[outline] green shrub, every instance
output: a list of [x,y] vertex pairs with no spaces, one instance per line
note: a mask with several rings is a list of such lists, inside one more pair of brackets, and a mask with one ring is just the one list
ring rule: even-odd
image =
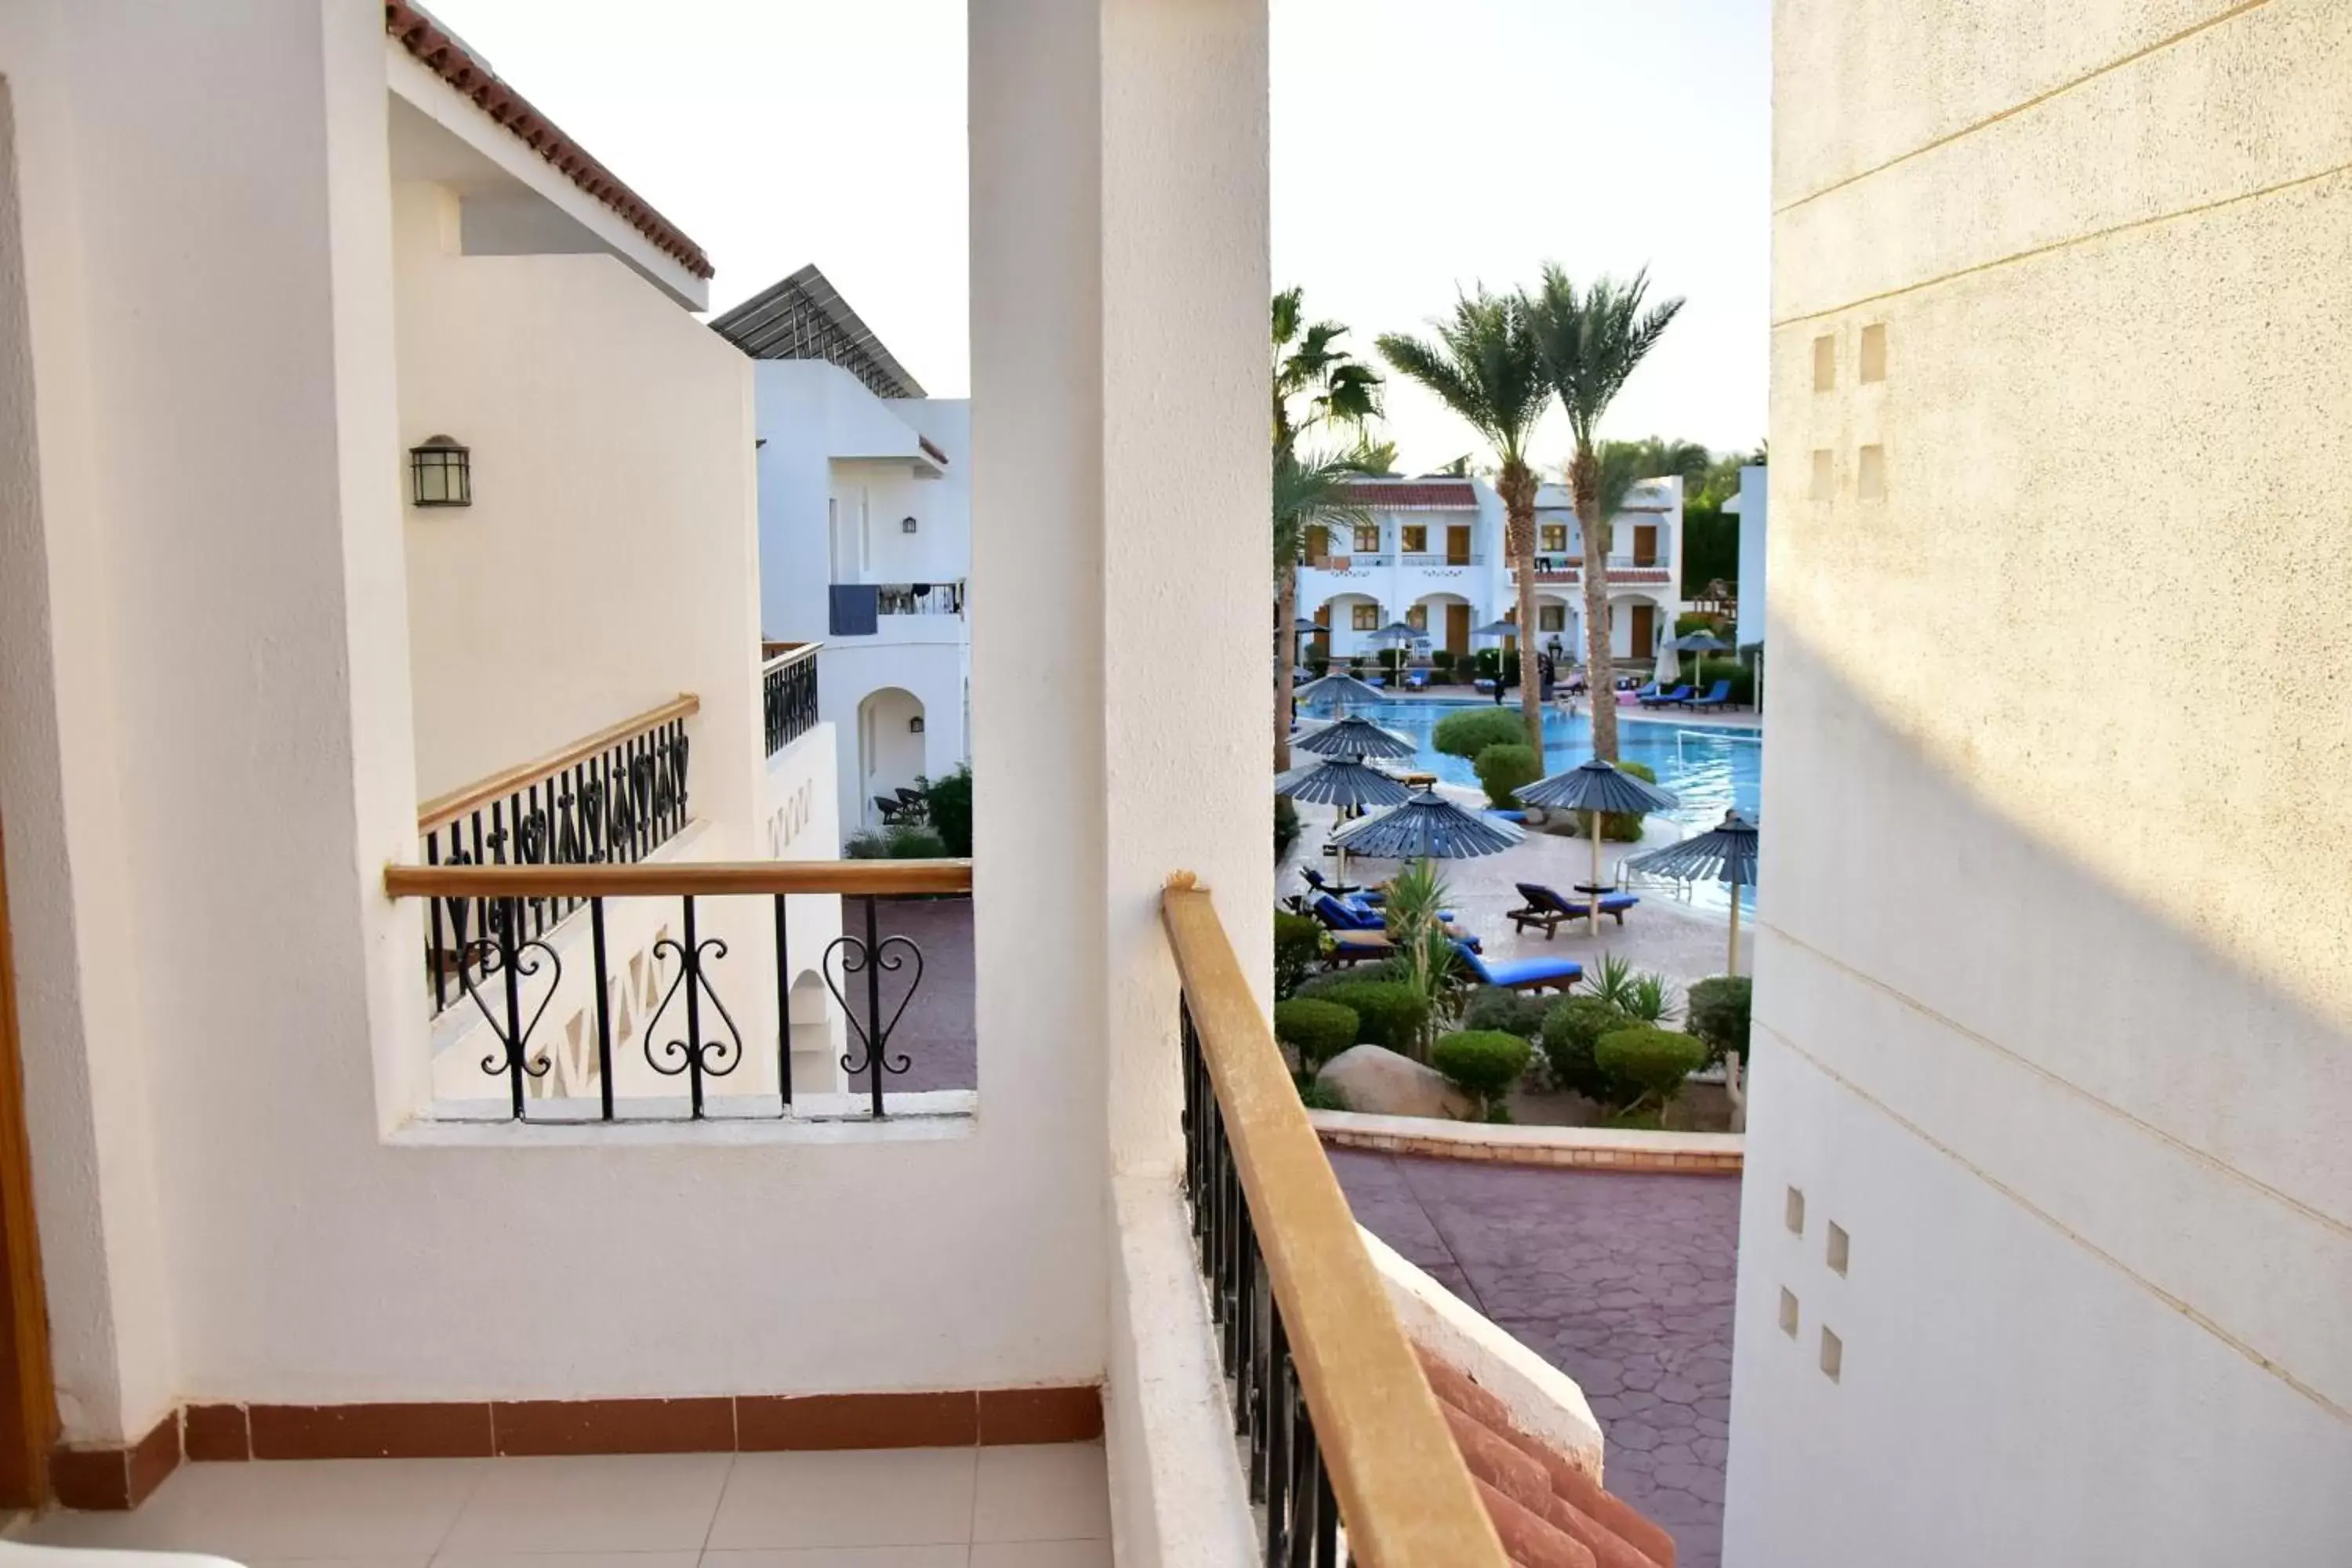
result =
[[[1535,749],[1521,742],[1489,745],[1479,752],[1472,763],[1491,805],[1503,809],[1516,808],[1517,803],[1513,792],[1542,776],[1541,762]],[[1512,713],[1515,725],[1522,725],[1517,714]]]
[[1274,940],[1274,978],[1276,996],[1285,998],[1295,995],[1324,952],[1325,936],[1320,923],[1311,918],[1278,909],[1275,913]]
[[1310,653],[1307,658],[1307,668],[1311,678],[1319,679],[1328,674],[1331,661],[1328,654],[1318,653]]
[[1612,1004],[1594,996],[1574,996],[1553,1004],[1544,1016],[1540,1040],[1556,1086],[1598,1101],[1608,1102],[1614,1095],[1614,1084],[1597,1061],[1597,1044],[1605,1035],[1634,1026],[1635,1022]]
[[1310,1110],[1321,1110],[1344,1112],[1349,1109],[1344,1094],[1336,1085],[1327,1084],[1318,1079],[1300,1084],[1299,1089],[1301,1100],[1306,1108]]
[[925,790],[929,821],[952,858],[969,858],[972,852],[972,777],[969,764],[963,764],[949,776],[929,783]]
[[1455,658],[1451,650],[1440,647],[1433,650],[1430,657],[1433,679],[1441,679],[1450,676]]
[[1429,1001],[1409,984],[1397,981],[1351,978],[1343,983],[1316,987],[1311,994],[1317,999],[1352,1009],[1359,1018],[1355,1042],[1377,1045],[1410,1056],[1418,1051],[1422,1031],[1429,1014]]
[[1381,669],[1392,677],[1398,672],[1404,658],[1404,649],[1392,647],[1379,650],[1378,658]]
[[1674,636],[1677,638],[1699,631],[1717,633],[1717,617],[1707,612],[1691,611],[1678,615],[1675,621]]
[[845,858],[856,859],[948,858],[948,848],[938,832],[927,826],[900,825],[880,829],[866,830],[856,835],[844,846]]
[[1720,1061],[1727,1052],[1738,1052],[1745,1061],[1748,1055],[1753,981],[1747,976],[1719,975],[1692,983],[1685,992],[1686,1029],[1707,1045],[1709,1063]]
[[1493,706],[1471,706],[1445,715],[1433,730],[1432,742],[1437,751],[1471,761],[1489,747],[1524,742],[1525,728],[1521,716],[1513,710]]
[[1313,1069],[1354,1044],[1360,1026],[1359,1016],[1353,1008],[1327,999],[1294,998],[1275,1004],[1274,1025],[1276,1038],[1294,1048],[1303,1068]]
[[1301,831],[1300,822],[1294,804],[1287,795],[1276,795],[1274,802],[1274,842],[1276,861],[1279,862],[1297,840]]
[[1705,1044],[1690,1035],[1653,1026],[1637,1025],[1601,1036],[1594,1050],[1597,1066],[1620,1086],[1620,1097],[1626,1110],[1639,1110],[1646,1101],[1662,1110],[1679,1092],[1686,1077],[1705,1065],[1707,1057]]
[[1482,1116],[1505,1097],[1524,1073],[1532,1056],[1532,1046],[1521,1037],[1498,1031],[1467,1030],[1441,1035],[1432,1050],[1431,1064],[1452,1082],[1478,1102]]
[[1462,1016],[1462,1026],[1466,1030],[1500,1031],[1533,1040],[1541,1035],[1546,1016],[1559,999],[1535,996],[1497,985],[1476,988],[1465,1005]]
[[1365,661],[1361,655],[1349,656],[1348,662],[1348,673],[1360,679],[1366,673]]

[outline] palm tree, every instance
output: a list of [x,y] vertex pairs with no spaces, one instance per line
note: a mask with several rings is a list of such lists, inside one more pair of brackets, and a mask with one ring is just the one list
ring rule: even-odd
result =
[[1575,446],[1568,475],[1582,536],[1582,569],[1590,679],[1593,682],[1592,738],[1594,755],[1613,763],[1619,754],[1615,705],[1604,700],[1610,670],[1608,561],[1612,512],[1601,507],[1601,461],[1595,432],[1608,407],[1682,307],[1679,297],[1644,310],[1646,270],[1622,281],[1602,277],[1580,291],[1558,264],[1546,264],[1539,286],[1526,302],[1550,382],[1567,413]]
[[[1298,437],[1326,423],[1338,423],[1361,433],[1363,426],[1379,415],[1381,379],[1376,370],[1337,344],[1349,329],[1335,321],[1303,323],[1303,290],[1295,287],[1274,295],[1271,314],[1273,353],[1272,434],[1276,453],[1294,449]],[[1305,398],[1304,413],[1294,412],[1300,398]]]
[[1339,531],[1369,521],[1369,512],[1348,498],[1347,484],[1363,471],[1354,456],[1300,455],[1287,448],[1277,448],[1274,458],[1272,493],[1273,517],[1273,563],[1277,587],[1275,727],[1275,767],[1277,774],[1290,766],[1289,731],[1292,715],[1291,699],[1297,640],[1293,626],[1297,616],[1297,571],[1313,533]]
[[1433,392],[1494,447],[1500,462],[1496,486],[1507,510],[1506,553],[1517,577],[1522,667],[1521,699],[1528,744],[1542,757],[1540,683],[1534,679],[1536,478],[1526,458],[1533,429],[1553,395],[1528,300],[1519,295],[1496,295],[1483,289],[1460,296],[1451,316],[1433,321],[1434,341],[1388,333],[1377,339],[1379,349],[1393,368]]
[[[1380,413],[1381,374],[1338,343],[1348,329],[1335,321],[1304,323],[1302,289],[1276,292],[1271,305],[1274,552],[1277,604],[1276,647],[1275,755],[1277,773],[1288,767],[1293,674],[1296,667],[1297,570],[1312,533],[1370,520],[1367,513],[1341,503],[1339,488],[1350,476],[1388,471],[1395,457],[1393,445],[1373,446],[1365,428]],[[1345,427],[1354,434],[1356,451],[1351,457],[1297,456],[1299,437],[1329,424]]]

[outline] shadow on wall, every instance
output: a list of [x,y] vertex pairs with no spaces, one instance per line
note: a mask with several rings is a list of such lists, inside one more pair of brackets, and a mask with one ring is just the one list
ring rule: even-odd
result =
[[[1823,648],[1775,605],[1750,1140],[1747,1164],[1727,1542],[1750,1561],[2168,1560],[2247,1557],[2271,1563],[2340,1561],[2352,1531],[2352,1356],[2340,1303],[2352,1297],[2352,1145],[2340,1132],[2352,1096],[2352,990],[2341,925],[2322,900],[2294,904],[2312,824],[2289,825],[2294,781],[2258,782],[2230,813],[2152,795],[2143,778],[2162,765],[2130,711],[2096,713],[2056,692],[2040,714],[1990,690],[1933,708],[1886,701],[1857,654]],[[1812,1504],[1823,1476],[1837,1477],[1846,1501],[1828,1519]],[[1995,723],[2018,754],[1980,762],[1979,736]],[[2003,1504],[1956,1518],[1955,1489]]]

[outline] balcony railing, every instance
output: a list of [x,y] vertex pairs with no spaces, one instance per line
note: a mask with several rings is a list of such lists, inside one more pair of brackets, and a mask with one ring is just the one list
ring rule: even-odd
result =
[[[911,1069],[908,1057],[889,1050],[892,1033],[921,982],[924,954],[911,937],[880,934],[877,901],[894,897],[969,894],[972,881],[968,859],[602,865],[416,866],[386,868],[387,896],[428,900],[436,921],[479,921],[461,944],[460,985],[489,1029],[495,1047],[480,1059],[481,1072],[503,1082],[511,1121],[554,1122],[677,1120],[680,1110],[667,1100],[646,1105],[617,1095],[615,997],[636,961],[614,963],[607,945],[607,904],[626,900],[654,901],[677,909],[676,936],[666,922],[648,950],[656,1000],[641,1023],[625,1026],[652,1076],[684,1088],[684,1118],[704,1120],[726,1080],[757,1052],[774,1051],[777,1093],[731,1096],[728,1117],[793,1115],[792,989],[795,973],[789,934],[788,898],[803,895],[844,895],[863,899],[862,928],[830,940],[813,966],[846,1015],[851,1047],[839,1062],[852,1082],[863,1075],[871,1118],[887,1116],[886,1080]],[[549,1004],[563,983],[564,953],[530,922],[533,909],[584,907],[589,910],[587,993],[593,1021],[586,1081],[595,1086],[594,1100],[549,1100],[536,1093],[563,1046]],[[772,903],[758,921],[772,927],[773,967],[744,958],[729,966],[730,942],[708,932],[713,899],[751,899]],[[777,1022],[772,1047],[745,1038],[735,1019],[751,1013],[738,980],[773,989]],[[886,998],[885,975],[905,975],[905,986]]]
[[773,757],[815,725],[818,716],[818,642],[762,645],[767,657],[762,668],[762,711],[767,756]]
[[[426,867],[555,866],[638,862],[680,831],[688,821],[688,743],[684,722],[700,709],[698,697],[684,696],[586,737],[550,756],[519,765],[425,804],[419,809],[420,858]],[[435,900],[427,921],[425,961],[436,1014],[469,987],[493,911],[476,902]],[[529,942],[577,909],[577,899],[552,897],[524,900],[499,917],[513,919],[515,940]]]
[[1253,1501],[1264,1507],[1264,1560],[1270,1567],[1507,1568],[1498,1537],[1369,1256],[1255,998],[1248,988],[1206,892],[1180,877],[1163,896],[1163,919],[1179,969],[1186,1194]]
[[964,611],[966,584],[959,581],[946,584],[888,584],[877,585],[877,613],[884,616],[912,615],[961,616]]
[[1441,552],[1412,552],[1402,555],[1400,559],[1404,566],[1417,568],[1481,566],[1486,563],[1483,553],[1473,553],[1464,556],[1454,556]]

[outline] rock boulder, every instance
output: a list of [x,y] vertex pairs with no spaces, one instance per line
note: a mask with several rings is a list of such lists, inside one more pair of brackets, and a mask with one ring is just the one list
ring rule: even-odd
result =
[[1318,1082],[1338,1090],[1349,1111],[1360,1113],[1468,1120],[1476,1114],[1473,1103],[1437,1071],[1384,1047],[1367,1044],[1355,1046],[1328,1060],[1318,1075]]

